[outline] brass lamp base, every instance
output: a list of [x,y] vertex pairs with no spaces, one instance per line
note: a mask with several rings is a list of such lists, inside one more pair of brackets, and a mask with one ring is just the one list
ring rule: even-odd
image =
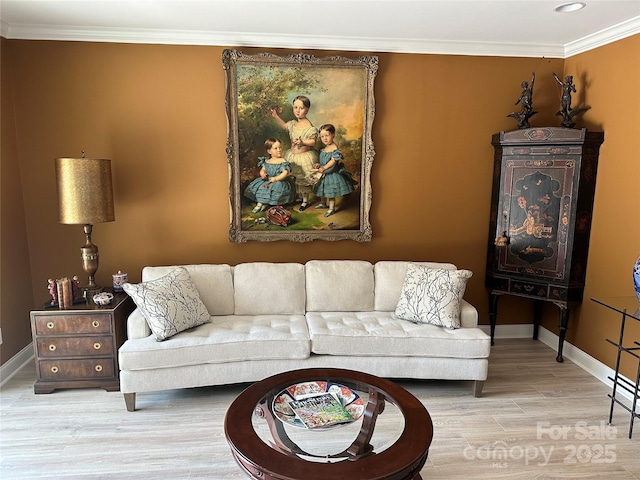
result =
[[95,273],[97,272],[99,264],[99,256],[98,247],[92,243],[91,239],[92,229],[92,224],[86,224],[83,226],[85,235],[85,244],[81,248],[82,268],[88,276],[88,284],[81,288],[84,298],[91,301],[94,295],[103,291],[103,287],[96,285],[95,280]]

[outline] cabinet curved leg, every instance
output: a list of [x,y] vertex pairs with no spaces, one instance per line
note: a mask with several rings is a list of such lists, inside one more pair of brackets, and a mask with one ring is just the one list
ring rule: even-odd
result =
[[494,345],[494,340],[496,323],[497,319],[497,314],[499,295],[494,294],[490,293],[489,296],[489,313],[490,327],[491,345]]
[[533,341],[538,339],[539,328],[541,321],[542,314],[543,308],[543,301],[539,300],[534,300],[534,314],[533,337]]
[[556,359],[557,362],[563,362],[562,351],[563,353],[563,346],[567,330],[570,310],[569,307],[559,306],[560,310],[559,325],[559,336],[558,351]]

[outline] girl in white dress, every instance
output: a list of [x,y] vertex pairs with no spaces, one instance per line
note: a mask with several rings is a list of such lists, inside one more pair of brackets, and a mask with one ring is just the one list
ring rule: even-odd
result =
[[313,168],[318,162],[318,152],[314,149],[318,136],[318,131],[307,117],[311,104],[309,98],[305,96],[297,96],[293,101],[293,112],[295,119],[285,123],[274,108],[270,113],[280,127],[288,131],[291,141],[291,148],[285,152],[284,157],[292,166],[292,175],[296,177],[296,184],[297,194],[303,199],[298,211],[304,211],[308,206],[312,192],[313,174],[318,172]]

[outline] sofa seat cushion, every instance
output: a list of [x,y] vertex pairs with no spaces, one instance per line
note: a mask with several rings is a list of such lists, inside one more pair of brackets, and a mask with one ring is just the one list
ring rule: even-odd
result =
[[490,337],[479,328],[461,328],[452,330],[429,324],[419,324],[392,317],[393,312],[307,312],[307,321],[311,338],[311,349],[314,354],[357,356],[400,356],[462,358],[488,358],[490,351]]
[[256,316],[228,316],[212,317],[210,322],[190,330],[179,333],[164,342],[157,342],[153,336],[126,341],[119,350],[119,361],[121,370],[143,370],[203,364],[282,359],[304,359],[310,356],[310,341],[304,315],[258,315]]

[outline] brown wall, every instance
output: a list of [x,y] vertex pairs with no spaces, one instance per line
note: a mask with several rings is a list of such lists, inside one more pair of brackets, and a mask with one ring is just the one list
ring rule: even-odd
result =
[[[1,66],[10,73],[18,144],[10,160],[20,168],[23,184],[14,186],[16,196],[23,196],[30,259],[30,277],[35,305],[46,299],[46,278],[82,273],[78,250],[83,241],[81,226],[58,225],[53,160],[60,156],[78,156],[83,148],[90,157],[112,158],[117,221],[95,226],[93,239],[102,253],[97,283],[109,284],[111,272],[128,271],[130,281],[138,281],[143,265],[259,261],[305,261],[316,258],[396,259],[450,261],[474,272],[465,297],[479,309],[482,324],[488,323],[484,273],[493,152],[490,142],[492,133],[516,128],[515,120],[506,117],[520,93],[520,83],[536,70],[535,108],[541,113],[532,118],[532,126],[557,125],[558,91],[550,72],[564,72],[566,63],[588,73],[586,86],[576,73],[578,89],[589,91],[586,100],[593,107],[584,117],[585,127],[606,129],[601,165],[609,165],[598,184],[596,214],[610,215],[601,198],[614,194],[621,199],[616,178],[630,178],[637,168],[637,141],[615,131],[637,121],[639,110],[628,109],[627,95],[613,80],[611,71],[600,67],[598,57],[619,56],[619,75],[630,74],[622,61],[631,51],[640,52],[639,35],[582,55],[574,60],[398,54],[379,54],[380,67],[375,83],[376,116],[372,132],[376,155],[372,171],[372,243],[318,241],[304,244],[286,242],[233,244],[228,241],[228,206],[224,75],[220,47],[9,41]],[[637,233],[622,227],[638,216],[629,210],[617,209],[618,228],[611,230],[610,219],[596,219],[589,273],[608,276],[603,286],[631,295],[630,268],[637,251]],[[570,331],[569,337],[578,347],[611,364],[604,338],[613,330],[586,325],[580,310],[574,323],[587,332]],[[500,323],[528,323],[532,320],[528,301],[507,297],[501,304]],[[356,57],[364,53],[308,51],[317,56],[335,54]],[[602,241],[606,235],[616,235],[614,253]],[[544,325],[553,330],[554,311],[548,310]],[[17,351],[29,342],[27,330],[13,350]],[[625,80],[638,85],[638,70]],[[28,324],[26,307],[22,318],[12,321]],[[587,323],[599,322],[595,311]],[[254,54],[258,49],[241,49]],[[630,192],[626,203],[632,205]]]
[[[640,95],[638,91],[640,79],[640,34],[630,38],[566,59],[565,72],[572,74],[579,85],[585,85],[585,103],[592,107],[584,116],[585,127],[605,131],[605,141],[601,149],[594,208],[589,261],[586,280],[585,298],[596,298],[634,295],[631,268],[640,251],[640,190],[638,180],[640,176]],[[618,339],[620,316],[590,301],[585,301],[572,318],[572,328],[567,337],[569,341],[611,367],[615,366],[616,348],[602,342],[603,338]],[[640,337],[640,322],[629,322],[625,338],[638,341]],[[630,378],[635,378],[638,364],[628,361],[623,364],[625,374]]]
[[33,304],[33,294],[28,247],[28,238],[25,220],[26,216],[23,200],[22,184],[15,125],[11,83],[7,58],[8,42],[1,38],[0,45],[1,72],[0,103],[1,112],[0,153],[0,323],[2,330],[3,343],[0,347],[0,357],[2,364],[31,342],[28,312]]

